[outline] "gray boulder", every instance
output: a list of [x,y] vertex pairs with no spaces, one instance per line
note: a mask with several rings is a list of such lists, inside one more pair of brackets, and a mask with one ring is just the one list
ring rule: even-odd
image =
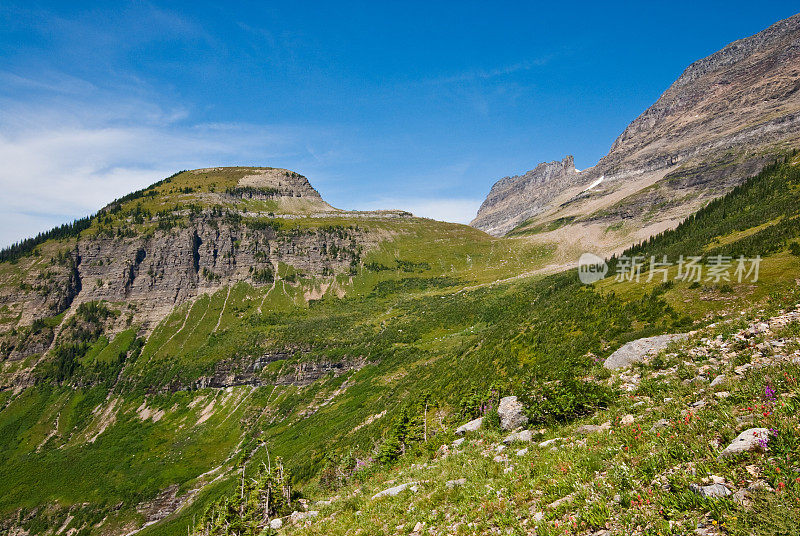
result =
[[702,486],[695,484],[690,484],[689,489],[702,497],[709,498],[716,498],[723,497],[733,494],[724,484],[717,483],[712,485]]
[[455,435],[462,435],[468,432],[476,431],[482,426],[483,417],[480,417],[469,422],[459,427],[455,431]]
[[501,426],[502,430],[513,430],[528,423],[528,418],[524,413],[523,405],[518,401],[516,396],[509,396],[501,399],[498,408],[498,415],[500,416]]
[[634,363],[642,361],[647,356],[654,355],[668,346],[669,343],[687,338],[689,334],[669,334],[645,338],[640,339],[626,343],[606,359],[603,366],[608,369],[615,369],[627,367]]
[[765,428],[751,428],[742,432],[735,438],[733,442],[729,445],[720,453],[720,457],[730,457],[745,452],[762,449],[768,440],[769,436],[769,430]]
[[392,487],[382,491],[376,494],[371,498],[374,500],[382,497],[391,496],[396,496],[407,489],[413,492],[417,492],[419,482],[411,482]]
[[503,443],[507,444],[515,442],[531,442],[533,439],[533,432],[530,430],[524,430],[510,434],[505,438],[503,439]]

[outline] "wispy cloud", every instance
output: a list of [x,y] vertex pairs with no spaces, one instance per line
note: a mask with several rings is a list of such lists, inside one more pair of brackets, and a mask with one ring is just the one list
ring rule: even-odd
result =
[[425,82],[429,84],[450,84],[481,80],[487,80],[504,77],[529,70],[546,65],[550,61],[550,57],[544,57],[489,69],[480,69],[470,70],[459,73],[426,79]]

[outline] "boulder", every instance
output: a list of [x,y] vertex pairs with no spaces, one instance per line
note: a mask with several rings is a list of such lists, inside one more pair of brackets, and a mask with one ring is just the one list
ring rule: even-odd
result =
[[586,435],[603,431],[610,429],[611,426],[610,421],[601,425],[592,425],[588,424],[577,427],[575,431],[578,434],[582,435]]
[[702,486],[695,484],[690,484],[689,489],[702,497],[709,498],[716,498],[723,497],[733,494],[724,484],[718,483],[713,485]]
[[408,482],[382,491],[376,494],[371,498],[374,500],[382,497],[391,496],[396,496],[406,489],[408,489],[413,492],[417,492],[419,482]]
[[524,430],[512,433],[503,439],[503,443],[507,444],[515,442],[531,442],[533,439],[533,432],[530,430]]
[[477,431],[482,425],[483,417],[480,417],[469,422],[459,427],[455,430],[455,434],[459,435],[463,435],[467,432]]
[[554,444],[559,441],[563,441],[563,438],[552,438],[554,439],[547,440],[539,443],[538,446],[542,448],[546,448]]
[[667,347],[669,343],[687,338],[689,334],[669,334],[652,337],[644,338],[626,343],[605,360],[603,366],[608,369],[615,369],[627,367],[634,363],[643,361],[645,357],[655,354]]
[[666,419],[661,419],[654,423],[650,430],[653,431],[657,431],[657,430],[669,427],[670,423],[670,421]]
[[498,408],[498,413],[501,423],[502,430],[513,430],[528,423],[528,418],[524,413],[523,405],[518,401],[516,396],[509,396],[501,399]]
[[739,434],[730,445],[729,445],[720,453],[720,457],[727,457],[734,456],[741,453],[761,449],[766,446],[769,436],[769,430],[765,428],[751,428]]
[[296,524],[300,522],[310,520],[310,518],[317,517],[320,513],[317,511],[308,511],[304,512],[294,511],[290,517],[292,522]]
[[628,425],[632,424],[635,420],[634,416],[630,414],[626,414],[628,415],[623,416],[620,422],[623,425]]

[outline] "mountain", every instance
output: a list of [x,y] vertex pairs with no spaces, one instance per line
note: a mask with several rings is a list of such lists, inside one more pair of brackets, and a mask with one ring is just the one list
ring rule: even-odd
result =
[[712,199],[724,194],[788,149],[799,146],[800,125],[800,14],[779,22],[753,36],[732,43],[721,50],[690,65],[662,96],[623,131],[606,155],[594,167],[578,172],[572,164],[572,157],[539,166],[523,175],[505,178],[495,183],[471,225],[497,236],[512,234],[534,236],[536,240],[561,244],[563,248],[615,252],[673,226]]

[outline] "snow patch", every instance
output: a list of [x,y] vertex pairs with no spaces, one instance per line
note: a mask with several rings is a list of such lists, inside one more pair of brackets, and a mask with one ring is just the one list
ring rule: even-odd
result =
[[586,192],[597,186],[601,183],[602,183],[604,179],[604,175],[602,176],[596,180],[581,192],[581,193]]

